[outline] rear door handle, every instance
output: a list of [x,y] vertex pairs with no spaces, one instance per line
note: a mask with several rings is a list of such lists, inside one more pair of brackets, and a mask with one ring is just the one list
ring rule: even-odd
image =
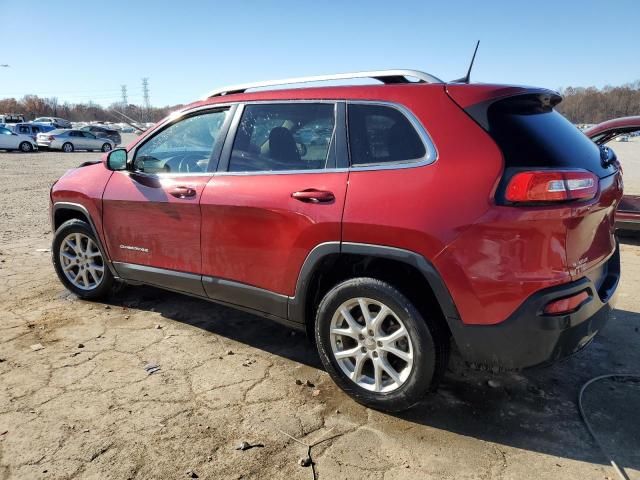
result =
[[169,192],[171,195],[177,198],[182,198],[180,199],[195,197],[196,195],[196,189],[186,186],[175,186],[170,189]]
[[322,191],[314,189],[309,189],[301,191],[293,192],[290,196],[297,200],[307,203],[325,203],[332,202],[335,198],[334,194],[329,191]]

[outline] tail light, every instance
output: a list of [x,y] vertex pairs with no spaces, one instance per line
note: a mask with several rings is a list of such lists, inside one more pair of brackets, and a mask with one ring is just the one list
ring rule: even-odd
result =
[[520,172],[514,175],[508,183],[505,194],[505,199],[510,202],[518,203],[527,202],[554,202],[574,200],[587,200],[595,197],[598,190],[598,177],[592,173],[584,170],[541,170]]
[[55,137],[53,136],[48,136],[48,140],[50,141],[54,141]]

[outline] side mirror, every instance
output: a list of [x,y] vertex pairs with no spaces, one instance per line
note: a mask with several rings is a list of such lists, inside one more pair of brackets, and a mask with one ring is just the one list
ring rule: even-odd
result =
[[110,151],[107,156],[106,161],[106,165],[109,170],[116,171],[125,170],[127,166],[127,153],[126,149],[122,148],[118,148]]

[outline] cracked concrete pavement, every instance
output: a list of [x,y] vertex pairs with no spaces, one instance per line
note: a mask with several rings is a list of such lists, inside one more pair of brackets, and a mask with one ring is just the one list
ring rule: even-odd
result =
[[[302,335],[262,319],[207,302],[148,287],[128,287],[105,303],[82,302],[64,289],[51,268],[48,210],[48,187],[64,171],[98,154],[42,152],[35,154],[0,153],[0,479],[148,479],[187,478],[187,470],[207,479],[311,479],[310,469],[297,465],[307,449],[281,433],[280,429],[308,444],[333,436],[312,450],[319,479],[399,480],[404,479],[606,479],[616,475],[583,426],[575,404],[578,390],[586,380],[604,373],[639,370],[640,282],[640,242],[629,238],[622,247],[623,275],[615,318],[588,349],[549,369],[496,374],[468,369],[455,354],[441,388],[413,410],[400,415],[388,415],[362,407],[340,392],[322,369],[313,348]],[[608,381],[593,385],[586,395],[586,406],[604,444],[633,478],[640,478],[640,384]],[[241,441],[265,445],[243,451],[234,449]],[[150,376],[143,368],[152,361],[161,368]],[[490,378],[499,383],[496,389],[486,385]]]

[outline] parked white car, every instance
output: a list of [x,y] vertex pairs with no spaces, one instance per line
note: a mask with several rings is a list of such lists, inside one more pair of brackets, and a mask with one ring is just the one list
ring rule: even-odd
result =
[[27,153],[38,149],[36,142],[28,135],[20,134],[16,133],[5,127],[0,127],[0,150],[18,150]]
[[85,150],[89,151],[98,150],[105,152],[112,150],[116,146],[112,139],[104,138],[100,138],[87,131],[75,130],[58,129],[45,133],[41,133],[37,135],[37,143],[39,147],[61,150],[68,153],[77,150]]

